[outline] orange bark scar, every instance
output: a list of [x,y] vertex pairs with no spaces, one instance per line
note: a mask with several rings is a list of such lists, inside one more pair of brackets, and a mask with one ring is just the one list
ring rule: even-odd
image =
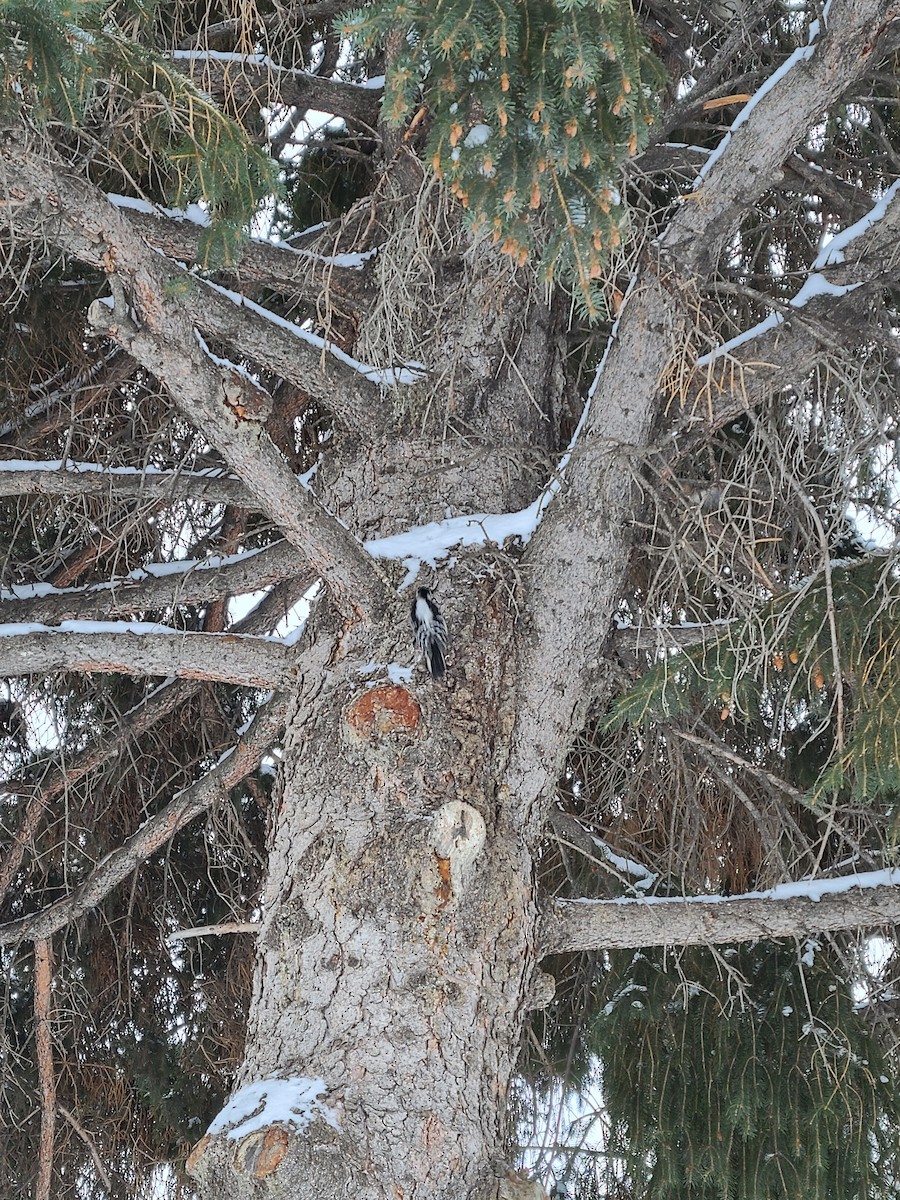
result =
[[443,907],[452,899],[453,893],[451,874],[451,859],[435,855],[440,882],[435,890],[435,894],[439,902],[439,907]]
[[398,685],[383,685],[369,689],[352,702],[346,714],[347,723],[359,736],[370,738],[398,732],[414,732],[421,722],[421,710],[418,703],[408,690]]
[[211,1139],[209,1135],[205,1134],[193,1148],[188,1156],[186,1163],[186,1168],[189,1172],[193,1172],[197,1164],[204,1154]]
[[289,1135],[286,1130],[276,1127],[250,1135],[242,1141],[235,1153],[234,1162],[235,1169],[251,1174],[257,1178],[263,1178],[274,1173],[286,1155],[290,1141]]

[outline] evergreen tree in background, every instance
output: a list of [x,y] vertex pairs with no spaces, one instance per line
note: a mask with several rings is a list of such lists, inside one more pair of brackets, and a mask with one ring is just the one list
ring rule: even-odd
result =
[[[900,750],[895,226],[900,222],[899,22],[886,3],[692,5],[676,0],[542,0],[373,4],[8,0],[0,3],[3,135],[0,150],[0,838],[0,1193],[48,1198],[313,1195],[523,1200],[557,1184],[574,1200],[757,1200],[897,1194],[895,878]],[[234,1090],[273,1077],[323,1088],[231,1138],[204,1135]],[[432,587],[450,625],[447,679],[431,687],[415,661],[407,614],[412,584]],[[869,884],[808,902],[803,886],[860,874]],[[750,929],[729,927],[730,899],[751,895]]]

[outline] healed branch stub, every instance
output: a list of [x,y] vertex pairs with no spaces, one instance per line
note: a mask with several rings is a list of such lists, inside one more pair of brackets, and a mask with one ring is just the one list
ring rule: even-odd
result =
[[477,810],[464,802],[453,800],[444,805],[431,816],[426,845],[433,855],[433,861],[426,851],[419,880],[424,910],[433,913],[444,911],[460,903],[468,875],[473,867],[485,842],[486,830],[484,820]]

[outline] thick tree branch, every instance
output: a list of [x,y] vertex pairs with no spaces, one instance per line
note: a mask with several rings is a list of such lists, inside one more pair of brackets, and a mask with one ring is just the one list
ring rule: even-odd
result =
[[235,61],[210,57],[202,50],[176,52],[175,66],[190,75],[201,88],[219,99],[225,109],[241,114],[249,109],[257,110],[278,105],[328,113],[341,118],[350,126],[373,131],[378,124],[383,88],[366,87],[279,66],[272,62],[262,65],[247,56],[235,56]]
[[253,302],[244,303],[239,296],[195,280],[185,298],[185,312],[191,321],[214,338],[226,342],[247,358],[321,400],[342,425],[355,432],[372,438],[390,424],[390,407],[376,385],[328,350],[305,340],[251,306]]
[[[194,338],[194,324],[205,324],[201,313],[216,300],[206,296],[202,307],[192,303],[193,286],[185,296],[171,293],[172,270],[130,230],[121,215],[86,181],[49,166],[44,159],[24,145],[21,134],[10,134],[1,153],[13,206],[33,204],[36,196],[44,195],[54,217],[46,220],[46,236],[66,252],[95,263],[126,283],[142,323],[136,326],[121,306],[115,314],[100,304],[91,308],[96,321],[103,314],[107,332],[167,387],[179,408],[213,442],[265,511],[328,584],[345,617],[370,619],[385,610],[390,595],[382,574],[360,543],[299,484],[255,416],[263,418],[264,395],[247,377],[215,360]],[[236,313],[235,326],[241,325],[242,310],[224,301]],[[295,354],[302,356],[303,344],[297,340]]]
[[[298,248],[289,249],[258,241],[249,241],[239,252],[237,260],[227,273],[240,280],[241,285],[262,285],[287,295],[304,298],[314,303],[320,299],[325,285],[343,302],[355,309],[364,305],[371,296],[366,273],[358,268],[341,266],[341,257],[316,253]],[[191,263],[196,261],[200,228],[191,221],[158,213],[148,213],[126,207],[122,209],[127,221],[145,241],[173,261]]]
[[[872,37],[894,15],[890,0],[833,0],[827,30],[794,67],[777,72],[747,107],[698,183],[694,196],[681,208],[660,240],[660,258],[644,266],[627,296],[605,361],[600,369],[586,419],[565,475],[564,489],[553,502],[526,553],[533,623],[527,656],[521,668],[520,722],[509,782],[510,796],[550,794],[571,730],[583,719],[594,655],[606,637],[628,561],[634,512],[639,505],[635,480],[660,403],[671,399],[660,388],[669,364],[681,355],[690,318],[683,305],[715,270],[719,250],[737,220],[771,184],[772,175],[821,114],[857,78],[876,65]],[[531,818],[535,837],[543,825],[542,811],[516,815]]]
[[682,268],[703,277],[713,273],[723,244],[741,216],[772,183],[773,168],[780,177],[780,166],[818,115],[835,103],[854,81],[875,68],[895,35],[899,16],[891,0],[836,0],[829,7],[826,27],[811,45],[800,49],[759,88],[752,101],[743,109],[704,168],[693,197],[660,240],[665,249],[674,253]]
[[0,926],[0,945],[15,944],[26,939],[46,938],[94,907],[148,858],[162,847],[180,830],[215,803],[227,790],[235,786],[258,765],[260,759],[280,734],[289,705],[289,696],[279,693],[260,710],[249,729],[236,746],[219,764],[195,783],[175,796],[162,810],[143,824],[123,845],[106,856],[83,882],[68,896],[37,913]]
[[213,504],[231,504],[242,507],[256,508],[256,500],[241,480],[225,475],[218,471],[178,472],[118,468],[113,470],[94,463],[69,462],[62,460],[38,462],[0,460],[0,498],[31,494],[63,497],[96,496],[108,498],[114,502],[136,500],[171,502],[184,499]]
[[211,634],[163,629],[157,626],[133,627],[123,623],[122,631],[85,632],[76,627],[37,630],[30,624],[0,626],[0,676],[30,675],[62,671],[190,678],[255,687],[283,686],[290,682],[293,672],[290,649],[279,643],[227,634]]
[[[181,680],[169,681],[155,689],[145,700],[123,716],[117,729],[104,739],[91,743],[84,751],[63,763],[58,760],[43,765],[43,772],[37,780],[30,774],[9,778],[0,783],[0,790],[12,794],[30,794],[21,822],[6,857],[0,866],[0,904],[4,900],[36,832],[43,813],[66,789],[118,757],[178,708],[193,698],[206,685],[201,680]],[[241,634],[259,634],[271,631],[284,614],[308,588],[293,582],[276,586],[231,632]]]
[[217,600],[258,591],[286,579],[296,579],[303,592],[317,580],[305,558],[293,547],[282,541],[255,553],[234,556],[234,561],[227,559],[168,564],[150,564],[144,569],[137,569],[124,578],[78,588],[47,592],[43,585],[17,585],[0,594],[0,624],[28,621],[50,624],[71,620],[102,621],[121,614],[157,610],[175,605]]
[[319,398],[350,429],[371,436],[389,416],[389,406],[375,385],[334,355],[298,337],[276,322],[237,304],[159,256],[139,236],[128,215],[108,201],[96,188],[24,145],[20,133],[10,137],[0,161],[5,193],[13,199],[8,214],[20,234],[40,240],[47,239],[67,254],[109,275],[118,271],[130,284],[140,279],[136,305],[154,328],[160,327],[160,316],[171,332],[176,323],[194,325],[210,337],[229,343],[235,351]]
[[[687,899],[642,898],[593,901],[554,901],[544,918],[541,938],[542,954],[604,949],[722,944],[790,937],[802,937],[827,932],[898,924],[900,918],[900,872],[876,872],[839,880],[816,881],[806,887],[825,890],[818,900],[805,895],[757,895],[730,897],[695,897]],[[828,893],[830,884],[837,890]]]
[[756,406],[790,381],[803,379],[830,346],[837,345],[845,351],[868,340],[892,342],[893,332],[879,324],[873,310],[882,288],[898,279],[900,263],[897,247],[900,236],[900,188],[894,188],[824,249],[794,301],[775,310],[769,318],[698,360],[696,385],[687,405],[700,425],[693,428],[691,436],[677,447],[680,455],[732,417]]

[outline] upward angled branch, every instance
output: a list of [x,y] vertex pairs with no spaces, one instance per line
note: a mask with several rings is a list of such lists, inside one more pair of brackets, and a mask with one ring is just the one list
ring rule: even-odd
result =
[[109,274],[124,280],[141,322],[135,325],[123,309],[114,314],[95,305],[94,314],[102,314],[106,330],[167,387],[180,410],[216,446],[259,503],[261,508],[307,558],[331,589],[343,614],[351,618],[374,619],[387,605],[389,592],[383,575],[353,535],[300,485],[258,420],[247,419],[247,407],[259,398],[259,389],[237,371],[214,359],[196,340],[193,317],[182,296],[168,288],[169,272],[162,259],[140,240],[117,211],[88,182],[49,165],[43,157],[26,145],[22,134],[10,135],[2,152],[7,178],[7,194],[24,206],[43,195],[52,215],[47,221],[46,236],[67,253],[92,262],[99,257]]
[[[243,247],[231,272],[239,276],[243,284],[261,284],[292,296],[302,297],[314,302],[320,300],[325,277],[342,304],[356,310],[372,299],[372,288],[361,265],[344,266],[350,256],[329,255],[252,240]],[[152,246],[162,251],[170,260],[194,264],[197,258],[200,227],[189,220],[167,215],[160,211],[150,212],[124,207],[124,212],[129,223]]]
[[891,345],[892,357],[894,334],[889,318],[873,301],[884,286],[895,282],[897,271],[893,253],[900,230],[900,187],[895,185],[859,220],[845,229],[824,248],[794,298],[752,328],[697,360],[694,388],[685,404],[687,435],[673,441],[671,459],[684,455],[724,422],[756,406],[786,383],[798,380],[814,367],[824,348],[836,343],[846,348],[867,340]]
[[700,173],[697,189],[661,239],[662,246],[673,252],[681,268],[705,278],[714,271],[721,248],[743,213],[781,176],[781,165],[813,122],[843,94],[852,83],[874,68],[895,43],[900,29],[900,15],[891,0],[836,0],[827,6],[827,18],[813,24],[810,43],[799,49],[765,82],[735,121]]
[[[148,820],[120,847],[107,855],[71,894],[37,913],[0,925],[0,945],[14,944],[25,939],[46,938],[96,905],[158,849],[252,771],[280,733],[289,704],[287,695],[278,694],[257,713],[252,724],[234,749],[215,767],[195,783],[176,795],[163,809]],[[309,654],[315,658],[314,648]]]
[[821,113],[855,80],[875,66],[880,52],[876,36],[894,16],[890,0],[834,0],[829,10],[828,28],[791,67],[778,70],[743,112],[732,134],[706,169],[692,200],[683,205],[660,240],[660,259],[646,264],[634,281],[594,388],[587,417],[565,476],[565,488],[550,509],[528,550],[535,628],[523,674],[521,733],[511,775],[511,794],[531,793],[535,779],[543,778],[545,791],[553,783],[572,729],[589,701],[589,664],[606,637],[627,565],[636,495],[634,477],[647,446],[660,401],[660,382],[672,357],[684,352],[683,294],[692,294],[716,266],[719,248],[739,218],[771,184],[773,174]]

